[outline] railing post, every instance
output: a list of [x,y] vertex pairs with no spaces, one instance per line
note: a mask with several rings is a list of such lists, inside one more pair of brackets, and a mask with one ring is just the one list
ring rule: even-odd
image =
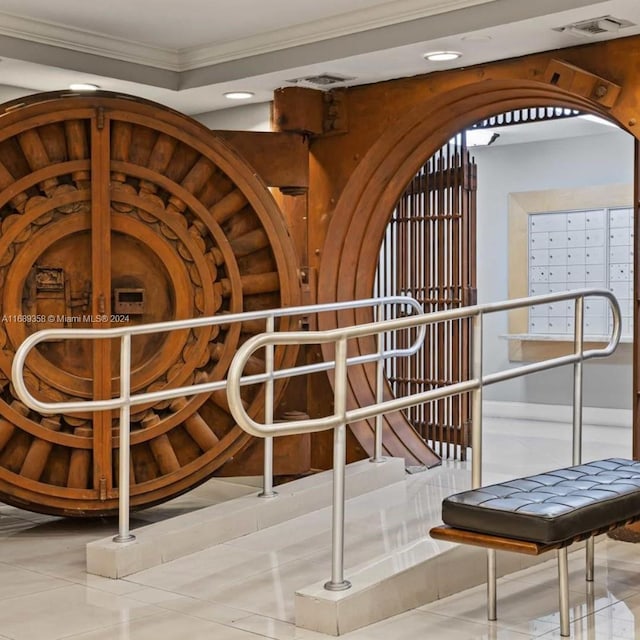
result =
[[342,591],[351,587],[351,583],[344,579],[344,529],[346,442],[346,424],[344,420],[346,412],[347,378],[347,338],[341,338],[336,343],[335,353],[334,414],[342,419],[341,424],[334,428],[333,477],[332,534],[332,569],[331,580],[325,583],[324,588],[330,591]]
[[584,347],[584,296],[578,296],[575,301],[574,353],[580,356],[580,360],[574,364],[573,381],[573,444],[572,461],[573,465],[577,465],[581,464],[582,452],[582,402],[583,380],[583,361],[582,359]]
[[[376,403],[378,404],[384,401],[384,333],[381,332],[377,334],[377,352],[378,358],[376,362]],[[375,416],[375,433],[374,452],[373,457],[369,459],[371,462],[380,463],[386,461],[382,454],[382,440],[383,416],[380,414]],[[384,318],[384,305],[380,304],[377,308],[377,312],[376,321],[381,322]]]
[[482,486],[482,418],[483,370],[483,312],[479,312],[472,318],[472,343],[471,378],[478,381],[478,386],[471,391],[472,403],[471,411],[472,431],[471,437],[472,457],[472,488],[476,489]]
[[[272,425],[274,418],[274,381],[273,377],[274,369],[274,346],[272,343],[265,345],[265,372],[268,376],[265,386],[265,399],[264,403],[265,413],[265,424]],[[257,495],[262,498],[272,498],[278,495],[273,489],[273,437],[264,437],[264,460],[263,483],[263,491]],[[266,320],[266,332],[272,334],[275,330],[275,318],[271,314]]]
[[118,481],[119,503],[119,533],[113,538],[114,542],[122,543],[134,541],[136,537],[129,532],[130,478],[130,383],[131,361],[131,334],[126,334],[121,337],[120,372],[120,396],[123,403],[120,409],[119,444],[119,474]]
[[[472,343],[471,366],[471,378],[478,381],[477,387],[471,391],[471,413],[472,431],[471,436],[472,458],[472,489],[482,487],[482,426],[483,366],[483,315],[480,310],[472,319]],[[496,553],[494,549],[487,549],[487,605],[488,620],[493,621],[497,620],[496,599]]]

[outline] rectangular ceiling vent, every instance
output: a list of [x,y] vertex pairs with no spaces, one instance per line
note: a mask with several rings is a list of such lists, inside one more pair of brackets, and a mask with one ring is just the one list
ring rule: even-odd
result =
[[616,33],[621,29],[633,26],[636,24],[628,20],[614,17],[610,15],[600,17],[581,21],[553,29],[554,31],[571,33],[573,35],[591,37],[609,33]]
[[318,75],[302,77],[287,81],[294,84],[311,86],[318,88],[331,88],[335,86],[343,84],[348,81],[354,80],[356,78],[342,76],[335,74],[324,73]]

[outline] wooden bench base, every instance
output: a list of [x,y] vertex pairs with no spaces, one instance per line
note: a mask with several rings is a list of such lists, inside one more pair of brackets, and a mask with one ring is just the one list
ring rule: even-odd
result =
[[551,550],[557,549],[560,620],[560,634],[564,637],[570,637],[568,561],[568,546],[580,539],[586,539],[586,580],[592,583],[594,575],[594,535],[587,536],[558,543],[548,544],[489,535],[443,525],[430,529],[431,538],[486,548],[488,552],[487,557],[487,597],[488,619],[494,622],[497,618],[497,591],[496,550],[507,551],[536,556]]
[[490,535],[456,528],[445,525],[441,525],[430,530],[430,536],[435,539],[439,539],[447,541],[498,550],[508,551],[536,556],[551,550],[559,548],[562,544],[546,544],[497,536]]

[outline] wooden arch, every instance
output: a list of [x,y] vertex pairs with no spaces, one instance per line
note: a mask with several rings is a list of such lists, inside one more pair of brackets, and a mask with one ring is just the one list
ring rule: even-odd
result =
[[[414,107],[384,132],[370,148],[349,178],[338,201],[327,230],[319,272],[318,289],[319,302],[364,298],[371,296],[383,235],[395,205],[407,185],[423,163],[454,135],[471,124],[495,114],[529,107],[552,106],[578,109],[615,121],[625,129],[624,124],[613,117],[609,110],[596,102],[546,83],[520,79],[488,79],[461,86],[434,96]],[[388,416],[385,426],[383,440],[387,455],[404,456],[409,465],[418,463],[431,465],[435,456],[401,414]],[[352,370],[349,377],[350,401],[359,407],[371,403],[375,397],[375,378],[372,370],[361,368]],[[366,311],[351,311],[340,317],[323,317],[319,324],[321,329],[328,329],[340,322],[367,321]],[[353,434],[368,453],[372,451],[373,431],[371,424],[352,425]]]

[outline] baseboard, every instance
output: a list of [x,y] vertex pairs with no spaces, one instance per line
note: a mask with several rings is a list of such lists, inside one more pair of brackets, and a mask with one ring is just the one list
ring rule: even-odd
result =
[[[572,407],[568,405],[556,405],[532,403],[497,401],[483,401],[483,416],[490,417],[532,420],[554,422],[572,422]],[[601,426],[632,428],[632,410],[589,407],[583,407],[583,424]]]

